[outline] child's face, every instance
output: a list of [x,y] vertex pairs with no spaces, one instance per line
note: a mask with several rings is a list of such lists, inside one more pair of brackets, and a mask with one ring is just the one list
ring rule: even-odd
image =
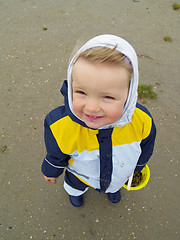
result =
[[83,59],[78,59],[74,66],[72,73],[73,102],[73,111],[79,118],[85,122],[88,127],[96,129],[103,127],[105,125],[111,124],[117,121],[121,117],[124,107],[126,101],[128,96],[129,82],[129,78],[127,70],[124,68],[104,63],[94,64],[87,61]]

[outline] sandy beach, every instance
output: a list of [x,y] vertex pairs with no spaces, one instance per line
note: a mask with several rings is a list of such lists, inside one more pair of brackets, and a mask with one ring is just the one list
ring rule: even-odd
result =
[[[1,114],[0,119],[0,157],[1,161],[0,172],[1,194],[0,201],[0,240],[26,240],[30,239],[43,240],[49,239],[82,240],[162,240],[180,240],[180,210],[179,206],[180,192],[179,188],[180,122],[180,83],[179,79],[180,75],[179,65],[180,59],[180,34],[179,30],[180,20],[180,9],[175,11],[172,7],[174,1],[168,0],[126,0],[97,1],[83,0],[0,0],[0,97]],[[140,84],[151,84],[158,97],[154,100],[146,100],[144,105],[149,109],[153,116],[157,127],[157,138],[154,153],[149,163],[151,177],[147,186],[140,191],[129,191],[122,189],[122,200],[117,206],[110,203],[105,194],[101,194],[91,189],[85,194],[85,205],[79,209],[73,208],[69,202],[68,196],[63,188],[63,175],[59,178],[56,185],[46,183],[41,172],[41,164],[46,153],[43,136],[43,125],[46,114],[56,107],[63,104],[63,98],[60,93],[61,84],[66,77],[67,66],[74,47],[78,42],[82,43],[94,36],[106,33],[114,34],[123,37],[136,49],[139,59]],[[165,36],[171,37],[173,42],[163,41]]]

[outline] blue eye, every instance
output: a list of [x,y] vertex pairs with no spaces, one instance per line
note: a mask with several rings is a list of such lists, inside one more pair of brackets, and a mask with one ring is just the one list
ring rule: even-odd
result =
[[86,92],[80,91],[76,91],[76,93],[84,95],[85,93]]

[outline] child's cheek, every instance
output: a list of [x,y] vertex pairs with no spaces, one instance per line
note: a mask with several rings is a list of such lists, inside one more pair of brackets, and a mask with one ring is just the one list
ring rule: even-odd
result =
[[79,115],[80,109],[80,107],[78,101],[74,100],[73,101],[73,105],[72,103],[73,107],[73,110],[76,115]]
[[119,110],[115,109],[117,110],[112,111],[114,110],[109,111],[109,118],[110,118],[112,123],[114,123],[118,120],[119,120],[122,115],[122,110],[118,109]]

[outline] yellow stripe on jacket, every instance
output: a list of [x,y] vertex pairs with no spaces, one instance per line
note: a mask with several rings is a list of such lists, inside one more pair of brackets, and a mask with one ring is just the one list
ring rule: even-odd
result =
[[[63,153],[70,155],[76,151],[79,153],[83,152],[85,150],[89,152],[99,149],[99,144],[96,136],[100,130],[93,130],[82,126],[72,121],[70,117],[66,116],[52,124],[50,127],[59,147]],[[149,135],[151,130],[152,120],[149,115],[144,112],[138,108],[136,108],[130,123],[129,123],[123,127],[114,127],[112,135],[112,146],[116,146],[125,144],[129,144],[135,142],[139,142],[144,139]]]

